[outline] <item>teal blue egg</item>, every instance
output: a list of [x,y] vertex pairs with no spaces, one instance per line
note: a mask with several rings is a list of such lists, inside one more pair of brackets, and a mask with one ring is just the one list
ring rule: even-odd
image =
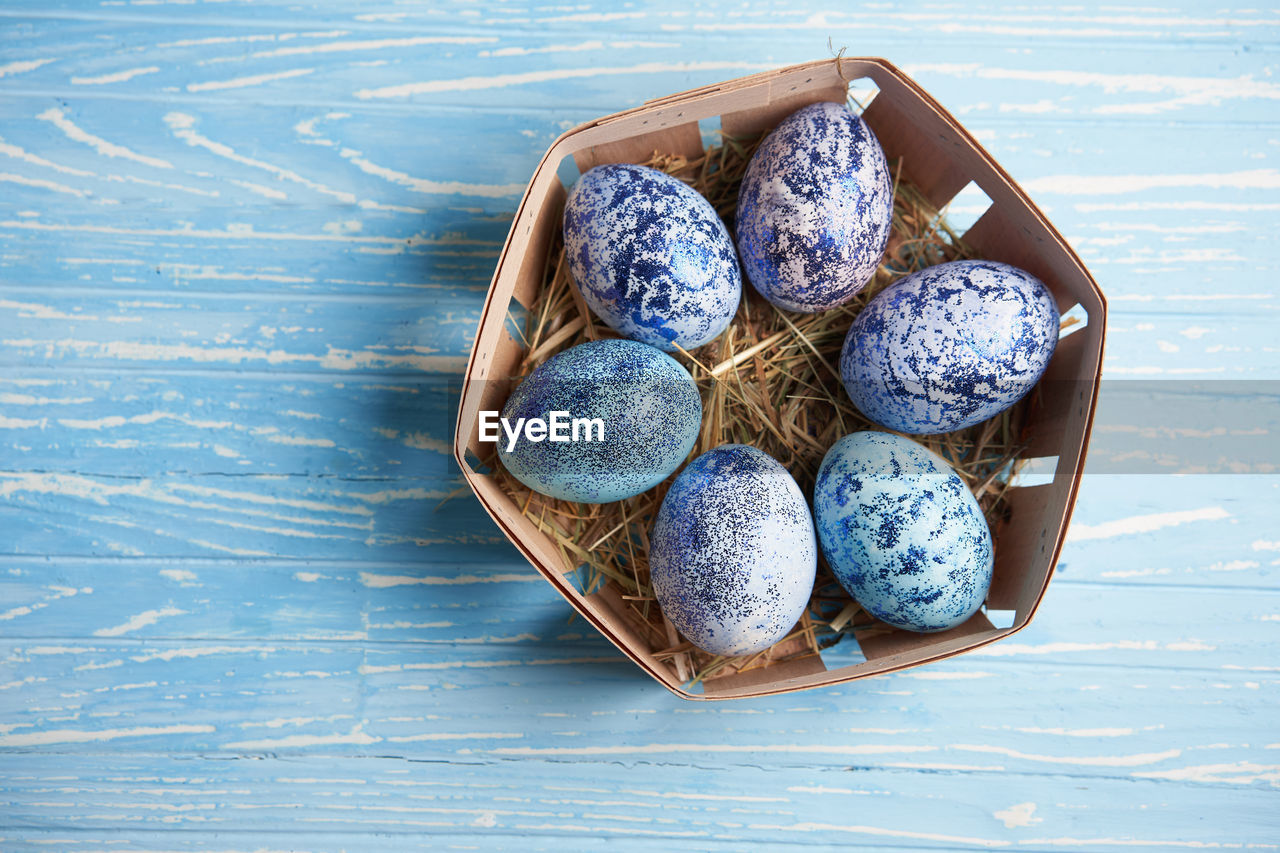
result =
[[984,602],[992,578],[993,542],[984,515],[968,487],[945,460],[909,438],[887,433],[866,431],[847,435],[830,448],[819,469],[813,497],[816,526],[823,553],[838,581],[872,616],[895,627],[918,632],[938,632],[960,625],[972,616]]
[[[499,431],[499,458],[506,469],[527,487],[554,498],[589,503],[604,503],[632,497],[650,489],[674,472],[692,450],[701,426],[702,408],[700,394],[689,373],[674,359],[652,346],[635,341],[610,339],[584,343],[557,354],[535,369],[509,397],[500,415],[507,423]],[[532,431],[528,425],[538,420],[549,427]],[[555,423],[566,440],[553,440]],[[513,441],[508,430],[518,433]]]

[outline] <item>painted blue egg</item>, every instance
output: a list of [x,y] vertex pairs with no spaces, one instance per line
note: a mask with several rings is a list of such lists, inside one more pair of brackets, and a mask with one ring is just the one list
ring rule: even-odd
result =
[[811,512],[798,485],[783,466],[764,452],[750,446],[733,444],[716,447],[691,462],[674,481],[661,506],[650,539],[650,566],[652,586],[663,613],[686,638],[705,651],[723,655],[744,655],[762,651],[785,637],[803,613],[813,588],[817,549]]
[[653,347],[634,341],[609,339],[584,343],[557,354],[535,369],[509,397],[501,413],[502,422],[491,425],[490,435],[497,434],[500,461],[511,474],[531,489],[554,498],[590,503],[602,503],[624,499],[646,491],[673,473],[692,450],[701,426],[702,408],[699,391],[687,371],[674,359]]
[[726,329],[739,305],[742,287],[737,257],[727,230],[711,204],[692,188],[663,172],[636,165],[612,164],[595,167],[581,176],[567,199],[564,215],[564,240],[572,277],[588,308],[618,333],[670,352],[679,347],[689,351],[714,339]]
[[988,525],[972,493],[946,461],[910,439],[893,434],[867,431],[844,436],[828,451],[820,467],[814,490],[814,510],[819,539],[826,559],[839,582],[872,616],[896,627],[917,632],[935,632],[958,626],[980,609],[992,579],[993,545]]
[[944,433],[977,424],[1007,409],[1029,392],[1045,371],[1057,343],[1060,317],[1054,298],[1041,281],[1017,267],[990,261],[955,261],[913,273],[878,293],[855,319],[844,342],[840,366],[843,382],[854,404],[870,421],[910,435]]
[[848,301],[871,280],[881,260],[889,237],[893,211],[893,189],[884,153],[868,124],[841,104],[823,102],[806,106],[785,119],[767,136],[753,156],[740,187],[736,224],[737,245],[746,275],[757,291],[779,308],[809,313],[825,310]]

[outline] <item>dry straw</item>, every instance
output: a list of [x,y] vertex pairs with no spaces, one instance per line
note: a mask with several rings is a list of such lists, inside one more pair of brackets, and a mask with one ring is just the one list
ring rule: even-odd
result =
[[[700,436],[690,458],[725,443],[750,443],[782,462],[810,498],[819,465],[827,449],[840,437],[861,429],[883,429],[867,420],[852,406],[839,380],[839,353],[852,320],[874,294],[905,275],[945,261],[976,257],[916,188],[901,178],[901,163],[894,160],[894,216],[887,252],[872,282],[851,301],[835,309],[808,315],[782,311],[763,300],[744,279],[744,297],[729,329],[716,340],[692,352],[681,351],[673,355],[688,368],[703,395],[704,415]],[[710,655],[685,640],[661,614],[648,580],[648,536],[671,479],[633,499],[597,505],[568,502],[534,493],[489,459],[505,491],[527,517],[556,542],[568,568],[575,568],[584,594],[611,584],[627,604],[634,629],[647,640],[657,659],[669,661],[688,688],[706,680],[819,653],[849,634],[890,630],[863,611],[836,582],[820,556],[816,584],[805,615],[786,638],[760,654],[738,658]],[[1004,496],[1016,467],[1026,401],[980,425],[948,434],[913,438],[949,460],[979,500],[994,533],[1007,509]],[[549,251],[543,288],[528,313],[524,331],[526,352],[512,386],[553,354],[587,341],[616,335],[593,318],[572,282],[558,232]],[[710,201],[732,231],[739,184],[760,138],[723,138],[696,160],[656,153],[644,164],[682,179]]]

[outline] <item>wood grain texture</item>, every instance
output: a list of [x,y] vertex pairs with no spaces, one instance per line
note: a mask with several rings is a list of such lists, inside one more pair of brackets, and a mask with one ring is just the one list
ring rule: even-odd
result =
[[[728,849],[1134,849],[1276,847],[1280,777],[1280,473],[1110,474],[1149,437],[1209,441],[1213,424],[1180,420],[1174,397],[1232,413],[1256,441],[1280,431],[1277,266],[1280,14],[1263,7],[1015,4],[639,3],[201,2],[13,0],[0,9],[0,839],[3,850]],[[1096,446],[1107,473],[1087,474],[1056,580],[1030,629],[978,653],[844,688],[706,707],[679,703],[568,612],[460,487],[448,453],[458,384],[489,278],[523,187],[544,149],[567,127],[678,90],[827,54],[827,40],[853,54],[886,55],[953,111],[1049,215],[1101,282],[1112,312]],[[1145,412],[1131,379],[1170,381],[1171,392]],[[950,215],[969,224],[986,209],[981,195],[962,191]]]

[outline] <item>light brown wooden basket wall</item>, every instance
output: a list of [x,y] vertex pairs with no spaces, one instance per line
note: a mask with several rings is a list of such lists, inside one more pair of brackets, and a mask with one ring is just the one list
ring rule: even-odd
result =
[[[789,692],[890,672],[963,653],[1016,632],[1028,624],[1042,598],[1060,552],[1080,480],[1096,402],[1104,340],[1106,306],[1103,295],[1075,253],[1017,185],[952,116],[892,64],[874,57],[807,63],[676,94],[585,124],[562,135],[544,155],[518,208],[487,297],[465,377],[454,444],[455,458],[483,506],[511,541],[576,610],[644,670],[677,695],[691,699],[725,699]],[[698,121],[720,115],[723,132],[733,135],[764,131],[802,105],[823,100],[845,102],[848,81],[869,77],[880,90],[864,114],[890,159],[903,157],[902,172],[939,207],[973,181],[993,203],[963,237],[982,257],[1018,265],[1047,283],[1064,312],[1078,303],[1088,315],[1086,327],[1060,340],[1027,423],[1028,457],[1058,457],[1052,483],[1010,490],[1012,518],[999,532],[994,579],[987,602],[991,609],[1016,611],[1013,626],[996,630],[981,611],[959,628],[931,636],[898,631],[885,635],[858,637],[867,662],[828,671],[818,657],[763,668],[709,682],[701,695],[684,690],[672,667],[653,658],[646,643],[629,627],[616,593],[609,589],[584,597],[564,572],[571,571],[551,540],[523,515],[491,477],[474,471],[465,458],[488,455],[478,440],[478,412],[501,409],[524,350],[506,327],[511,300],[530,306],[542,282],[545,261],[565,192],[556,172],[561,160],[572,155],[580,171],[608,162],[642,162],[655,150],[695,157],[703,151]]]

